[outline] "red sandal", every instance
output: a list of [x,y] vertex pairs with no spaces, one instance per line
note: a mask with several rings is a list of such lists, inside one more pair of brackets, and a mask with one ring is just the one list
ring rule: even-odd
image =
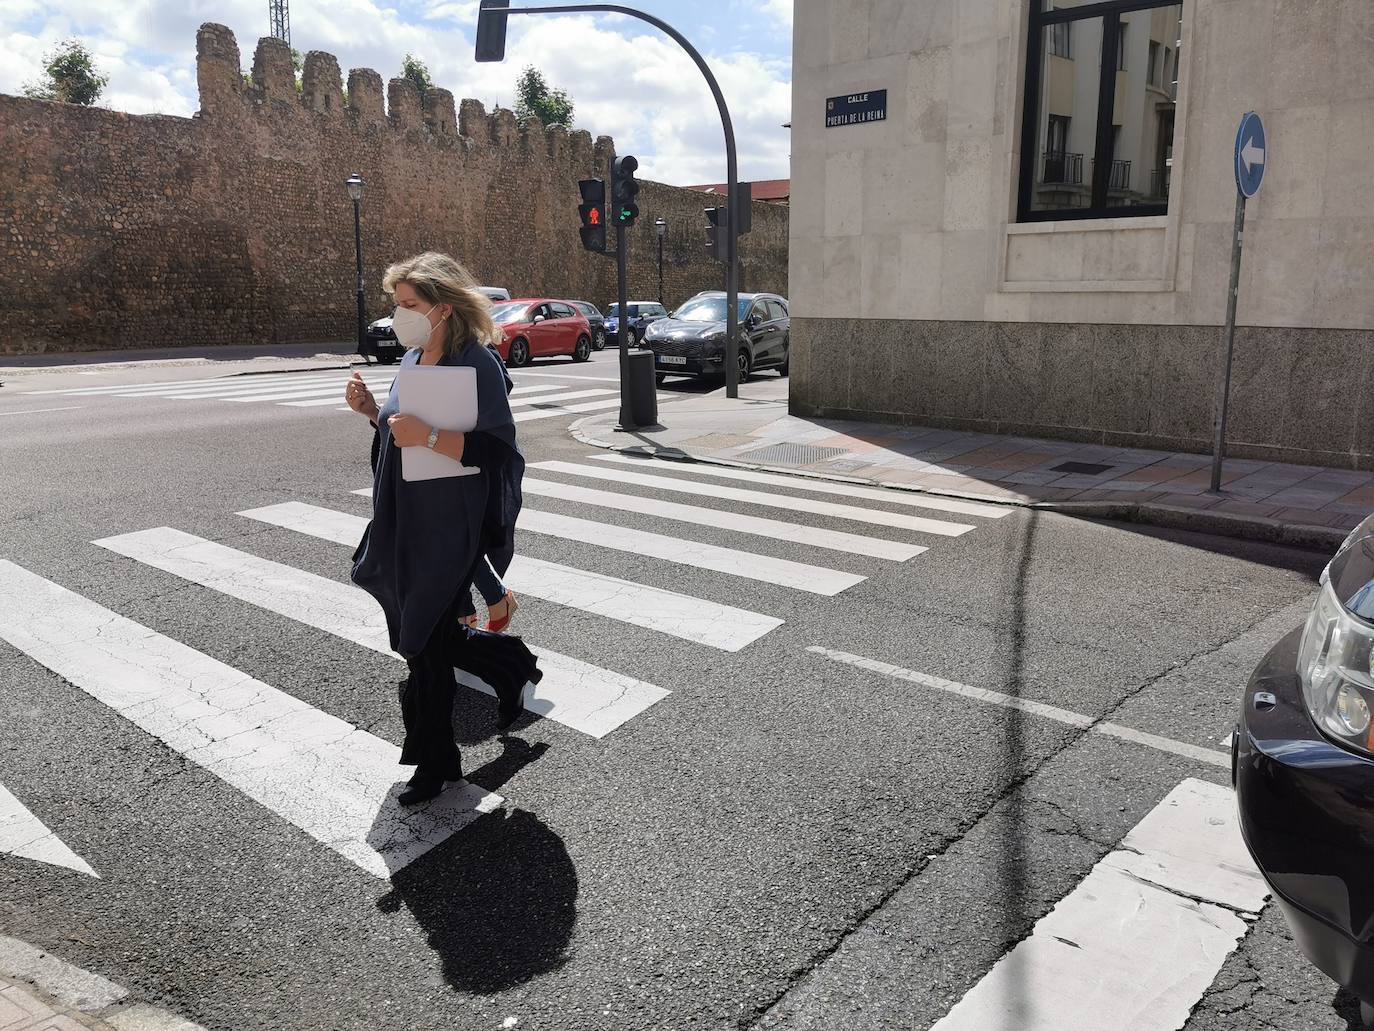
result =
[[486,628],[488,632],[498,633],[502,632],[508,627],[518,608],[517,603],[512,592],[507,591],[505,597],[507,608],[504,617],[498,620],[494,620],[489,617]]

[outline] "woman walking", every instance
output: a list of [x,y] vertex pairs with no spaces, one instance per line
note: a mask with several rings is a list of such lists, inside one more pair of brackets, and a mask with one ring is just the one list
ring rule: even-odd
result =
[[[353,557],[352,580],[378,600],[386,616],[391,647],[406,660],[410,671],[400,698],[405,734],[400,763],[418,767],[398,801],[409,806],[438,796],[446,782],[462,779],[461,759],[451,726],[456,667],[483,679],[498,694],[498,727],[507,728],[520,716],[524,684],[542,679],[533,656],[520,639],[473,629],[460,619],[469,598],[475,570],[489,559],[497,574],[504,572],[512,558],[524,463],[517,448],[504,370],[484,344],[495,337],[488,304],[465,269],[449,256],[430,252],[390,266],[382,284],[397,304],[393,324],[398,340],[409,349],[401,366],[467,366],[477,370],[478,416],[476,430],[466,433],[436,429],[398,410],[396,384],[381,408],[357,373],[345,388],[349,407],[372,420],[378,433],[373,491],[373,516]],[[481,474],[408,482],[401,476],[401,448],[426,447],[478,470]]]

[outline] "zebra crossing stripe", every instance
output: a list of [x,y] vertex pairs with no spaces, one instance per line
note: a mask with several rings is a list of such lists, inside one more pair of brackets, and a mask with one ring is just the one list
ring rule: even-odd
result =
[[[508,587],[520,593],[726,651],[737,651],[783,624],[781,619],[565,565],[517,556],[503,577]],[[239,514],[335,542],[356,544],[367,521],[361,517],[295,502]],[[134,538],[128,546],[141,552],[132,556],[183,576],[186,561],[173,560],[178,568],[169,569],[161,552],[176,545],[168,533],[200,541],[166,529],[112,539],[120,542]],[[275,564],[203,541],[193,550],[217,557],[219,564],[237,563],[269,575],[267,567]]]
[[517,396],[535,393],[563,390],[567,388],[561,384],[530,384],[532,385],[516,386],[511,390],[511,396]]
[[346,383],[350,376],[343,373],[332,373],[327,375],[298,377],[293,379],[264,382],[256,376],[240,377],[232,382],[207,384],[194,381],[170,384],[144,390],[122,393],[122,396],[137,397],[184,397],[188,398],[230,396],[312,387],[320,388]]
[[934,1026],[933,1031],[981,1031],[1012,1026],[1021,1031],[1097,1031],[1109,1027],[1128,1027],[1136,1031],[1171,1031],[1182,1026],[1225,962],[1265,903],[1269,891],[1247,854],[1240,835],[1232,792],[1215,784],[1190,779],[1182,782],[1062,901]]
[[122,616],[12,563],[0,559],[0,589],[26,600],[21,614],[17,606],[0,610],[0,637],[154,737],[372,875],[385,879],[503,801],[500,797],[463,781],[425,805],[402,811],[395,798],[405,786],[398,779],[399,748],[221,662]]
[[0,854],[8,854],[33,861],[70,869],[98,879],[99,875],[88,863],[74,852],[64,843],[10,791],[0,782]]
[[[518,412],[514,417],[514,422],[520,422],[568,414],[602,410],[618,406],[620,402],[619,397],[612,397],[602,400],[564,406],[547,410]],[[669,394],[658,394],[659,406],[684,399],[681,395]]]
[[533,464],[532,468],[677,492],[768,507],[808,512],[820,515],[950,537],[957,537],[974,530],[975,526],[810,499],[668,477],[559,461],[547,461]]
[[826,596],[833,596],[864,581],[866,577],[826,568],[605,523],[523,508],[518,523],[519,529],[699,568]]
[[[847,532],[629,494],[625,494],[526,476],[522,481],[523,494],[558,499],[618,511],[635,513],[688,524],[694,527],[704,526],[850,554],[900,562],[906,561],[928,551],[924,546],[854,534]],[[358,492],[370,497],[370,489]]]
[[858,498],[892,504],[995,519],[1003,518],[1013,513],[1010,507],[950,499],[896,490],[863,486],[857,483],[829,481],[806,476],[769,473],[760,471],[701,463],[638,458],[627,455],[598,453],[589,457],[599,461],[636,466],[645,469],[668,470],[698,477],[711,477],[778,486],[796,490]]
[[[393,658],[383,614],[373,599],[354,586],[234,550],[169,528],[94,542],[106,548],[237,599]],[[534,691],[526,687],[524,708],[595,737],[603,736],[670,693],[656,686],[589,665],[541,648],[530,648],[546,666],[544,678]],[[361,538],[357,518],[344,513],[320,514],[329,510],[302,512],[289,505],[240,514],[351,546]]]
[[519,382],[531,377],[538,378],[549,378],[571,380],[582,382],[597,382],[620,383],[619,377],[602,377],[568,374],[562,374],[539,371],[520,370],[511,370],[512,378]]
[[564,401],[601,395],[601,397],[611,392],[606,388],[592,388],[588,389],[570,391],[528,398],[513,399],[509,402],[513,408],[522,405],[530,405],[539,406],[558,403]]

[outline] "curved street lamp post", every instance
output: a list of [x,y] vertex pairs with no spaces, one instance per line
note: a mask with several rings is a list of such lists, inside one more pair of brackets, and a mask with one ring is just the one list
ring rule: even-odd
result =
[[667,224],[666,220],[660,216],[654,222],[657,236],[658,252],[658,300],[660,305],[664,305],[663,268],[663,250],[664,240]]

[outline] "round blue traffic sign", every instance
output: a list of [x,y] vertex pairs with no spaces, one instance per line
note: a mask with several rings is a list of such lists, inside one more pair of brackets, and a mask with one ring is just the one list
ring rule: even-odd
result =
[[1264,176],[1267,158],[1267,146],[1264,128],[1261,118],[1255,112],[1248,112],[1242,117],[1235,142],[1235,173],[1238,190],[1246,198],[1252,197],[1258,192]]

